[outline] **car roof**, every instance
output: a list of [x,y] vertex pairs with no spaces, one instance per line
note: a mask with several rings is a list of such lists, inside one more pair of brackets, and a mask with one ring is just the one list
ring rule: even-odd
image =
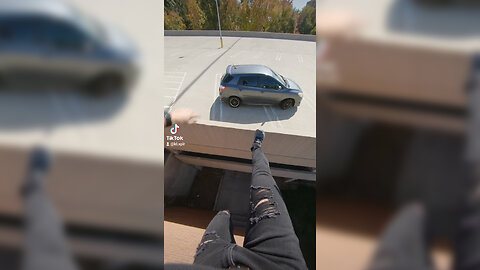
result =
[[233,75],[242,74],[260,74],[272,76],[274,75],[272,71],[269,67],[262,65],[255,65],[251,64],[253,65],[229,65],[227,68],[227,73],[229,73]]
[[0,0],[0,16],[5,15],[30,15],[47,16],[57,18],[66,19],[71,18],[76,16],[76,10],[72,6],[65,2],[60,0]]

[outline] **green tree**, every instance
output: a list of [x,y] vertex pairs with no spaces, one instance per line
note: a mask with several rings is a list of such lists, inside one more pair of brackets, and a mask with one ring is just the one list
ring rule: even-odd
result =
[[167,12],[173,11],[177,12],[184,20],[186,14],[187,6],[187,2],[182,0],[165,0],[164,3],[164,10]]
[[202,29],[207,30],[213,30],[218,29],[218,23],[215,0],[199,0],[199,3],[200,7],[204,13],[205,17],[205,22],[203,25]]
[[270,17],[269,26],[267,31],[272,32],[276,32],[293,33],[295,28],[295,16],[293,6],[291,0],[276,0],[272,2],[270,13]]
[[248,29],[243,29],[250,31],[266,31],[269,25],[269,20],[271,20],[269,9],[272,5],[273,0],[252,0],[250,4],[250,10],[249,25]]
[[222,0],[219,8],[221,25],[222,29],[229,30],[240,30],[240,13],[241,11],[239,2],[236,0]]
[[187,24],[187,28],[191,30],[200,30],[205,22],[206,18],[204,13],[196,0],[188,0],[187,3],[186,20]]
[[173,11],[166,12],[165,10],[164,15],[164,28],[167,30],[185,30],[186,26],[184,22],[182,17],[175,11],[171,10]]
[[300,13],[298,20],[297,27],[298,25],[298,32],[302,34],[308,34],[315,33],[316,27],[316,10],[315,8],[308,5],[304,7]]

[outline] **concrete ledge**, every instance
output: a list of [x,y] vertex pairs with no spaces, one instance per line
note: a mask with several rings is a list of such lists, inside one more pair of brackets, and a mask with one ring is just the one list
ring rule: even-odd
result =
[[[222,31],[222,36],[231,37],[248,37],[259,38],[282,39],[294,40],[309,41],[316,42],[316,35],[306,35],[302,34],[282,33],[262,32],[244,31]],[[165,36],[219,36],[219,30],[165,30],[164,33]]]
[[[91,156],[75,155],[64,153],[52,152],[54,160],[53,167],[46,183],[47,192],[54,204],[56,209],[65,223],[91,227],[155,235],[162,235],[163,231],[162,223],[163,213],[163,164],[151,164],[120,159],[114,159]],[[28,150],[19,148],[0,146],[0,162],[2,166],[0,170],[0,177],[2,184],[0,191],[0,214],[23,217],[22,202],[18,191],[23,179],[28,158]]]
[[[251,159],[251,153],[250,149],[253,139],[254,131],[231,123],[215,122],[203,123],[199,122],[191,125],[182,125],[176,136],[182,136],[184,145],[165,145],[166,148],[173,151],[185,151],[213,155],[225,156],[246,159]],[[266,156],[270,162],[275,163],[316,168],[316,139],[315,135],[282,133],[266,131],[266,139],[263,143],[262,147]],[[169,136],[169,129],[165,128],[165,135]]]

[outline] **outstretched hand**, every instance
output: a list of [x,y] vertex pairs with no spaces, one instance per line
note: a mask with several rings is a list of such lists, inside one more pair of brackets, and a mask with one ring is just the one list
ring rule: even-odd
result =
[[361,21],[352,13],[348,12],[344,10],[324,10],[319,13],[317,17],[317,33],[321,38],[332,39],[343,37],[348,37],[354,35],[360,29],[361,25]]
[[190,109],[186,108],[179,108],[171,112],[171,115],[172,123],[185,124],[190,124],[195,123],[197,119],[200,116],[196,112]]

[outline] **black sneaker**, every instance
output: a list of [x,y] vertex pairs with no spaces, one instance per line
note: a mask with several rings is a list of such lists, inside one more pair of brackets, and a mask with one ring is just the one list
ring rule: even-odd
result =
[[45,148],[37,146],[31,151],[29,163],[27,169],[27,176],[20,189],[20,193],[25,196],[33,190],[37,189],[38,187],[42,185],[43,180],[48,172],[50,168],[51,160],[50,153]]
[[50,154],[48,150],[43,147],[39,146],[36,146],[32,151],[30,157],[29,168],[27,168],[31,171],[33,171],[48,172],[50,168],[51,160]]
[[265,137],[265,135],[264,131],[263,131],[259,129],[257,129],[255,133],[254,143],[256,143],[260,145],[261,145]]

